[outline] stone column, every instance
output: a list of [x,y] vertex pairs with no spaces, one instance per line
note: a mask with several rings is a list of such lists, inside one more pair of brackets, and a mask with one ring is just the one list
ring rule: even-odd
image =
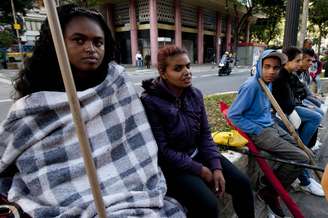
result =
[[226,30],[226,51],[230,51],[231,49],[231,44],[232,28],[232,18],[229,14],[227,17]]
[[216,30],[215,39],[216,55],[216,62],[219,62],[221,57],[220,51],[221,49],[221,37],[220,39],[221,33],[222,19],[222,15],[218,12],[217,11],[216,18]]
[[198,26],[197,31],[197,60],[198,64],[203,64],[204,50],[204,27],[203,16],[203,12],[202,8],[198,8],[197,15]]
[[182,47],[182,40],[181,19],[181,0],[175,0],[175,45],[181,47]]
[[151,54],[151,64],[154,65],[152,66],[157,65],[157,61],[158,45],[158,37],[157,18],[157,5],[156,0],[149,0],[150,21],[150,36]]
[[129,8],[130,26],[130,31],[131,49],[131,56],[132,64],[135,65],[136,65],[136,58],[135,58],[138,48],[138,37],[137,33],[138,33],[136,17],[136,0],[130,0],[129,3]]

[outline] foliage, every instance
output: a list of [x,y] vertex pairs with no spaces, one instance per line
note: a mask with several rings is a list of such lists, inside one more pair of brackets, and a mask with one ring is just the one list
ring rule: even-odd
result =
[[226,123],[226,122],[219,109],[218,104],[221,101],[223,101],[230,105],[231,105],[232,102],[236,95],[237,94],[226,94],[222,95],[216,95],[208,96],[204,98],[205,106],[207,113],[209,124],[211,128],[211,132],[218,131],[226,131],[230,130],[230,128]]
[[13,35],[10,31],[6,30],[0,32],[0,48],[6,48],[11,47],[9,46],[15,42],[15,39]]
[[280,2],[274,5],[275,4],[267,5],[263,6],[261,10],[266,16],[266,18],[261,18],[256,21],[255,25],[252,26],[251,31],[252,39],[255,41],[263,42],[267,45],[274,39],[278,37],[282,32],[282,30],[279,24],[282,19],[285,15],[285,10],[284,3],[285,2],[281,1]]
[[[1,0],[0,9],[0,19],[2,23],[13,23],[12,12],[11,1],[9,0]],[[34,0],[13,0],[16,14],[19,13],[25,15],[27,10],[31,9],[33,6]]]
[[309,11],[309,19],[312,24],[317,26],[319,30],[318,45],[318,54],[320,54],[321,41],[322,37],[326,37],[328,34],[328,1],[326,0],[315,0],[310,4]]
[[[241,33],[247,31],[244,31],[248,21],[253,16],[258,13],[266,14],[269,18],[272,11],[280,12],[284,9],[284,5],[286,0],[234,0],[229,2],[230,6],[230,10],[232,10],[237,18],[238,18],[234,29],[234,41],[233,50],[236,50],[239,40],[242,34]],[[271,26],[269,27],[275,26],[275,22],[279,22],[280,20],[276,20],[271,18],[269,19]],[[273,34],[279,31],[273,30],[268,30],[267,33],[270,38],[274,38],[269,34]],[[277,13],[270,16],[273,17],[280,13]],[[272,10],[273,7],[276,10]],[[284,15],[280,15],[280,17]],[[267,26],[262,26],[265,27]]]
[[[5,47],[9,47],[10,45],[16,41],[16,34],[14,29],[13,26],[14,21],[12,12],[11,1],[9,0],[2,0],[0,6],[0,21],[1,21],[0,25],[2,26],[6,26],[5,31],[1,32],[0,35],[0,45]],[[27,10],[31,9],[33,6],[35,0],[13,0],[14,5],[16,14],[16,19],[17,23],[21,25],[21,27],[23,27],[23,21],[22,16],[20,15],[25,15]],[[19,30],[20,35],[24,34],[24,29]],[[8,28],[8,24],[12,25],[12,26]]]

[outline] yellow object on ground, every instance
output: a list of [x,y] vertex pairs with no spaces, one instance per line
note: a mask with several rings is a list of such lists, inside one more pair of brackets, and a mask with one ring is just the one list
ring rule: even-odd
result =
[[212,135],[213,141],[217,144],[225,145],[229,146],[240,147],[245,146],[248,142],[249,141],[237,132],[239,131],[233,130],[229,131],[231,132],[217,132],[219,131],[212,133]]

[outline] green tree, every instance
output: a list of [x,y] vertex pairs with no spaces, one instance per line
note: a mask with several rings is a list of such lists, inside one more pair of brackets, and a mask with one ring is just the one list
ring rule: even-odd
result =
[[[16,35],[13,26],[14,21],[13,17],[11,4],[11,0],[1,0],[0,9],[0,25],[4,26],[8,26],[6,25],[9,24],[13,27],[12,28],[6,28],[6,31],[1,32],[1,41],[0,39],[1,44],[7,45],[4,47],[9,47],[10,45],[16,41]],[[16,14],[16,19],[18,24],[19,23],[23,28],[23,20],[21,16],[17,14],[20,14],[25,15],[27,10],[31,9],[33,7],[34,1],[35,0],[13,0],[14,5]],[[23,34],[24,30],[22,29],[21,29],[19,34]],[[9,45],[8,42],[12,42]]]
[[326,0],[315,0],[310,4],[309,11],[309,19],[311,23],[315,26],[317,26],[319,31],[318,42],[318,56],[320,55],[321,51],[321,40],[322,38],[327,36],[328,34],[328,1]]
[[0,48],[7,48],[15,42],[15,37],[11,32],[7,30],[4,30],[0,32]]
[[258,19],[254,25],[252,26],[251,31],[252,39],[265,43],[267,45],[269,45],[271,41],[279,36],[282,32],[282,30],[280,26],[280,22],[285,15],[285,6],[283,1],[279,2],[276,3],[278,4],[267,5],[263,6],[261,10],[267,18],[262,18]]
[[[1,0],[0,9],[0,19],[2,23],[13,23],[12,12],[11,1],[9,0]],[[27,10],[31,9],[33,6],[34,0],[13,0],[14,3],[16,14],[19,13],[25,15]]]
[[[286,8],[284,6],[286,0],[232,0],[230,1],[226,1],[227,6],[226,6],[228,11],[235,14],[236,19],[233,32],[234,39],[233,50],[236,51],[240,37],[242,36],[242,32],[247,32],[245,31],[244,31],[248,21],[250,17],[251,17],[258,13],[263,13],[268,12],[271,7],[279,8],[278,7]],[[270,21],[273,22],[273,20]]]

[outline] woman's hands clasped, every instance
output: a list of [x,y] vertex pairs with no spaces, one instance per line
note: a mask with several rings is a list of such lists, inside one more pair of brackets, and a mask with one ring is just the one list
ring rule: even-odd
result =
[[221,170],[214,170],[213,173],[210,171],[210,169],[204,166],[203,165],[201,172],[201,178],[205,180],[208,184],[210,184],[214,186],[214,190],[216,194],[220,197],[222,197],[225,191],[225,180]]

